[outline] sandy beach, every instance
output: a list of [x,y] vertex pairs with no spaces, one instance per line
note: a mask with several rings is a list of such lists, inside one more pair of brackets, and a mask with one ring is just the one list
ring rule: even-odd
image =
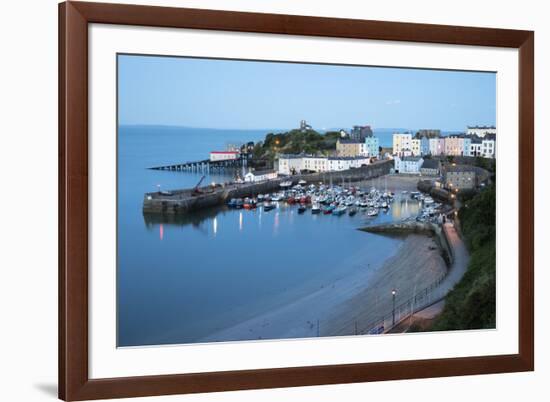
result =
[[355,334],[355,324],[359,328],[391,310],[392,301],[391,288],[398,288],[397,303],[412,296],[416,290],[424,288],[444,272],[446,267],[436,243],[433,238],[423,235],[412,234],[407,236],[394,255],[383,263],[380,267],[365,268],[325,286],[291,303],[212,334],[198,342],[229,341],[260,339],[275,339],[346,335]]

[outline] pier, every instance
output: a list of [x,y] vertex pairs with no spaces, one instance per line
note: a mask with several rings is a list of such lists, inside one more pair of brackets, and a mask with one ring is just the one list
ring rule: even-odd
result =
[[245,154],[236,159],[232,159],[213,161],[207,159],[196,161],[172,164],[151,167],[148,169],[155,170],[178,171],[197,172],[222,171],[228,169],[238,169],[247,166],[248,158]]
[[196,210],[221,205],[231,198],[242,198],[265,193],[269,193],[279,190],[281,182],[290,180],[295,184],[300,180],[305,180],[307,184],[332,181],[337,184],[341,181],[350,182],[365,180],[388,174],[393,165],[393,161],[381,161],[359,168],[346,170],[298,175],[283,177],[262,182],[218,184],[214,186],[208,186],[199,188],[147,193],[144,195],[143,214],[179,214],[186,213]]

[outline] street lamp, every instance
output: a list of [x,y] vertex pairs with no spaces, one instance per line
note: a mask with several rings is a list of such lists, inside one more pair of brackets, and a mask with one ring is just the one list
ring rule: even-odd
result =
[[395,307],[396,295],[397,291],[395,288],[391,290],[392,296],[392,301],[393,305],[392,312],[392,327],[395,326]]

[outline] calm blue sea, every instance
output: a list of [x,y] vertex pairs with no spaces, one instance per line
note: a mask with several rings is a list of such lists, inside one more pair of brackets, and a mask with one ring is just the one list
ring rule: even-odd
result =
[[[131,346],[196,342],[215,331],[231,326],[305,295],[320,287],[366,266],[377,266],[396,250],[401,241],[357,231],[357,227],[365,223],[365,217],[331,216],[297,214],[295,207],[281,207],[270,212],[217,209],[206,210],[180,219],[145,218],[141,212],[144,193],[156,190],[158,185],[167,190],[194,186],[200,179],[201,174],[148,170],[150,166],[208,158],[210,150],[223,150],[228,143],[262,140],[266,134],[265,130],[250,131],[128,126],[120,128],[118,142],[118,278],[117,282],[118,346]],[[416,209],[395,208],[387,215],[381,214],[376,220],[388,220],[415,213]],[[391,131],[378,133],[383,146],[391,145]],[[203,183],[226,181],[227,177],[211,175]]]

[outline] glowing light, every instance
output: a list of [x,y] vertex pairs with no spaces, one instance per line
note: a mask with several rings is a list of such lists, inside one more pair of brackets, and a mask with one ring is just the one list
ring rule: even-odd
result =
[[218,225],[217,218],[216,216],[213,220],[213,231],[214,237],[217,233],[217,231]]
[[279,218],[279,214],[278,210],[275,214],[274,218],[273,233],[276,234],[278,233],[279,223],[280,225]]
[[239,231],[242,231],[243,229],[243,214],[241,211],[239,214]]
[[159,236],[161,241],[163,240],[164,234],[163,224],[160,224],[159,229]]

